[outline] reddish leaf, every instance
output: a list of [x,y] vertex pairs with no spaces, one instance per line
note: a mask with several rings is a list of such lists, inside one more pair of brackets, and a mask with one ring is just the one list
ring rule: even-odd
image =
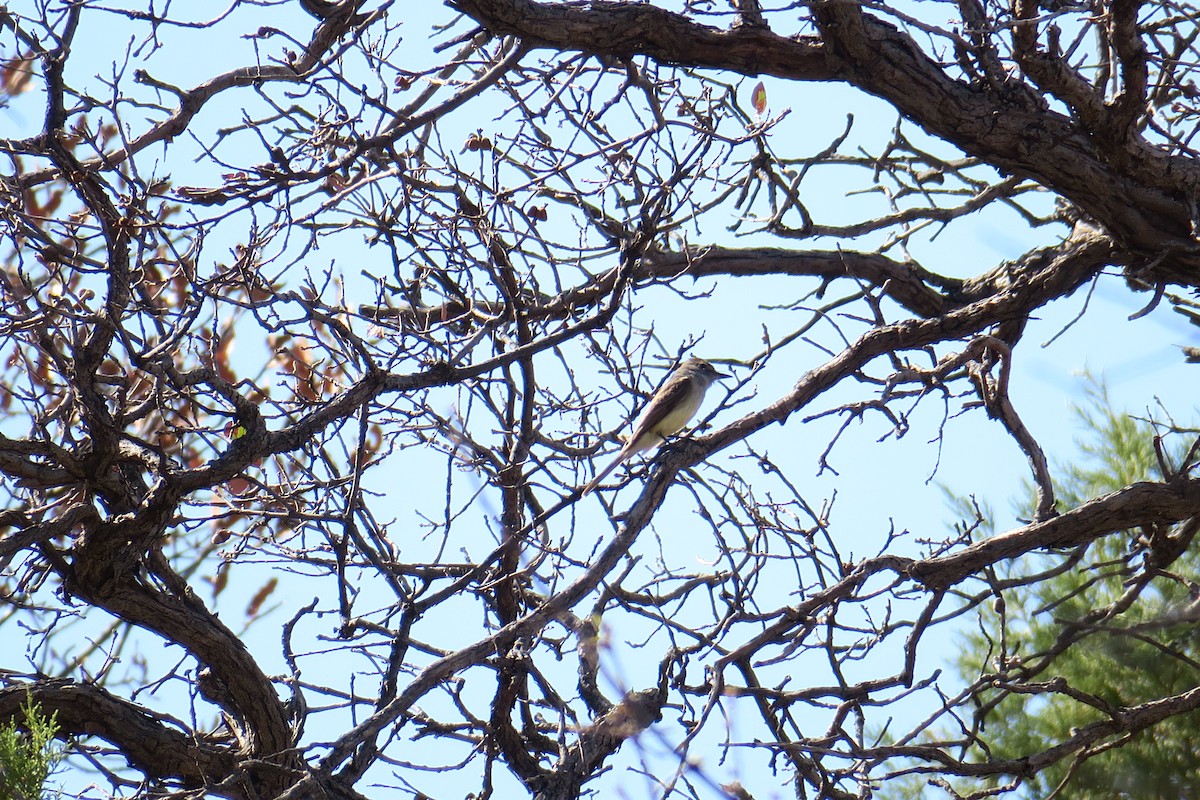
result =
[[752,104],[756,112],[760,115],[765,113],[767,106],[767,96],[764,83],[761,80],[755,87],[752,93]]
[[275,589],[277,584],[277,578],[271,578],[254,595],[246,609],[246,616],[251,617],[255,617],[260,613],[262,605]]
[[0,88],[6,94],[11,96],[19,94],[26,90],[33,74],[34,55],[30,53],[24,56],[7,61],[0,69]]

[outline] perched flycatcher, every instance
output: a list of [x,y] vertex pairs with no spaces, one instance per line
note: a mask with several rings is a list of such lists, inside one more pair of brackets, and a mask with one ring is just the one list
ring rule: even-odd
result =
[[587,496],[617,466],[635,454],[659,446],[669,436],[679,431],[689,421],[699,408],[710,385],[717,380],[728,376],[719,372],[707,361],[697,358],[688,358],[672,373],[653,395],[633,424],[631,434],[615,459],[594,477],[581,492]]

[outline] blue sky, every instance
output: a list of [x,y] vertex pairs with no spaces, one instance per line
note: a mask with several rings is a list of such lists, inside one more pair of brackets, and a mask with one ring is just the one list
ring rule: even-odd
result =
[[[839,474],[818,474],[818,460],[836,426],[836,417],[805,424],[800,418],[864,396],[862,386],[840,386],[782,427],[770,429],[750,443],[790,466],[813,508],[832,502],[831,518],[844,559],[868,557],[880,549],[893,525],[930,539],[944,536],[952,518],[941,489],[986,498],[998,512],[998,529],[1017,524],[1008,506],[1029,474],[1024,457],[1000,426],[977,411],[947,421],[944,448],[932,447],[945,409],[929,397],[914,411],[911,431],[900,441],[888,436],[890,425],[877,416],[852,425],[828,458]],[[1135,413],[1155,413],[1159,403],[1183,422],[1194,417],[1194,367],[1184,365],[1177,346],[1197,343],[1200,335],[1165,303],[1139,320],[1126,319],[1148,301],[1115,274],[1051,306],[1029,328],[1013,362],[1012,397],[1017,410],[1052,459],[1070,459],[1078,433],[1069,409],[1083,398],[1084,372],[1103,378],[1116,405]],[[88,12],[88,35],[77,41],[73,62],[100,75],[89,80],[98,98],[115,61],[118,71],[145,68],[158,80],[188,88],[222,70],[254,62],[256,47],[273,54],[281,38],[245,39],[242,32],[264,24],[305,36],[310,23],[293,4],[261,9],[261,20],[230,19],[209,32],[163,29],[160,47],[153,51],[102,13]],[[699,306],[662,292],[640,291],[635,302],[653,304],[654,334],[669,350],[703,335],[698,354],[730,363],[738,379],[747,373],[736,365],[761,350],[764,325],[777,340],[795,328],[806,312],[763,308],[797,300],[813,287],[810,281],[697,282],[696,292],[712,291],[714,300]],[[830,84],[797,85],[767,80],[769,115],[787,114],[771,136],[780,151],[794,157],[816,154],[844,129],[848,113],[856,120],[844,152],[878,152],[896,127],[896,114],[882,103]],[[1030,229],[1010,210],[1001,207],[956,222],[931,238],[933,229],[914,238],[909,247],[928,269],[957,277],[970,277],[1055,239],[1064,229]],[[718,426],[771,401],[826,357],[818,348],[797,342],[729,400],[743,403],[717,410],[711,424]],[[654,532],[658,542],[646,542],[645,570],[654,570],[654,551],[691,559],[697,571],[716,567],[715,543],[695,538],[688,495],[676,488]],[[405,550],[415,558],[434,544],[420,541],[415,512],[444,491],[443,474],[435,465],[426,482],[418,469],[407,471],[400,492],[394,474],[380,471],[369,486],[390,498],[384,507],[412,537]],[[614,685],[645,686],[661,647],[636,648],[646,626],[628,618],[610,631],[607,674]],[[171,176],[178,185],[215,186],[221,170],[195,162],[202,149],[186,136],[137,159],[141,169]],[[880,198],[848,193],[862,184],[846,184],[844,170],[815,170],[806,190],[823,199],[819,213],[829,224],[852,219]],[[364,286],[360,273],[376,264],[378,252],[345,236],[312,256],[313,270],[332,269],[343,276],[351,294]],[[212,146],[217,129],[269,111],[251,89],[242,89],[207,107],[194,126]],[[442,57],[429,50],[428,20],[447,18],[448,12],[435,3],[405,7],[404,56],[414,71]],[[501,125],[499,100],[485,99],[448,118],[439,130],[449,142]],[[271,557],[250,554],[234,567],[241,579],[222,600],[230,620],[276,565]],[[581,502],[568,530],[555,526],[552,536],[576,536],[582,552],[611,533],[596,497]],[[626,765],[645,757],[648,769],[671,771],[677,766],[662,748],[681,737],[679,728],[666,723],[622,756]],[[470,505],[471,555],[477,558],[493,546],[491,523],[497,504],[487,491]],[[39,96],[32,91],[0,114],[7,136],[34,134],[40,125]],[[788,245],[765,235],[735,236],[723,226],[688,231],[690,243],[732,246]],[[314,597],[311,585],[298,580],[279,594],[274,621],[282,621]],[[227,253],[247,229],[244,216],[216,225],[208,254]],[[248,641],[268,670],[284,671],[274,635]],[[762,780],[735,755],[726,763],[703,759],[712,774]],[[260,145],[246,133],[222,141],[217,154],[242,159]],[[307,632],[313,672],[332,670],[318,637],[329,632],[314,625]],[[476,628],[449,625],[439,646],[456,646],[472,640]],[[488,676],[467,673],[467,693],[482,702],[492,685]],[[734,713],[729,720],[730,739],[752,738],[762,733]],[[743,450],[733,448],[713,460],[733,472],[744,468]],[[802,243],[803,247],[874,247],[880,242],[867,236],[863,241]],[[604,409],[612,429],[632,410],[626,403]],[[168,683],[159,690],[162,697],[175,693],[182,717],[187,715],[181,686]],[[761,797],[788,796],[784,782],[767,780]],[[251,364],[263,351],[246,339],[238,357]],[[429,776],[429,785],[458,789],[456,776]],[[788,596],[792,588],[783,579],[762,591]],[[137,136],[145,122],[123,116],[129,135]],[[702,413],[709,414],[726,395],[714,390]],[[479,611],[464,602],[462,612],[473,626]],[[914,140],[935,148],[910,125],[904,127]],[[381,789],[378,798],[406,796],[400,789]],[[931,650],[924,669],[936,668],[939,652]],[[634,485],[615,501],[618,508],[638,490]],[[627,779],[628,796],[641,796],[634,780]],[[755,81],[744,79],[738,92],[748,94]],[[586,355],[579,351],[579,369],[586,374]],[[476,787],[468,770],[466,791]],[[1087,303],[1087,313],[1067,328]],[[940,655],[953,656],[950,641]]]

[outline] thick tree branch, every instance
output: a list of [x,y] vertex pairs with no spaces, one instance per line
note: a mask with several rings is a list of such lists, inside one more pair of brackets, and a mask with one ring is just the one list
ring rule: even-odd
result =
[[[1045,106],[1038,93],[1011,81],[995,91],[954,80],[906,34],[843,0],[826,0],[813,6],[822,37],[786,38],[757,27],[740,26],[725,33],[702,27],[681,15],[640,4],[594,3],[583,6],[515,0],[456,0],[454,5],[496,33],[519,36],[530,44],[595,53],[642,54],[668,63],[799,80],[844,80],[895,105],[906,117],[964,150],[1012,173],[1028,176],[1066,197],[1100,222],[1114,237],[1170,281],[1197,286],[1200,249],[1191,238],[1192,214],[1188,198],[1200,193],[1200,167],[1189,160],[1170,155],[1138,139],[1108,140]],[[740,37],[753,37],[756,59],[748,63],[730,43]],[[1131,91],[1137,94],[1136,61],[1131,61]],[[1083,124],[1104,112],[1093,102]],[[722,35],[731,41],[717,44]]]
[[[233,740],[214,734],[199,739],[178,721],[112,695],[102,687],[77,683],[67,679],[43,679],[35,681],[15,682],[0,690],[0,719],[8,719],[18,715],[20,707],[30,698],[40,706],[46,715],[56,714],[60,738],[77,737],[98,737],[120,750],[132,766],[158,781],[176,781],[184,787],[194,789],[220,784],[234,775],[239,757],[232,746]],[[223,796],[244,797],[242,791],[221,792]]]
[[1139,483],[1089,502],[1056,517],[992,537],[955,553],[913,564],[909,571],[916,580],[930,587],[949,587],[994,564],[1041,550],[1072,547],[1089,543],[1102,536],[1150,525],[1170,525],[1200,515],[1200,480],[1188,479],[1167,484]]

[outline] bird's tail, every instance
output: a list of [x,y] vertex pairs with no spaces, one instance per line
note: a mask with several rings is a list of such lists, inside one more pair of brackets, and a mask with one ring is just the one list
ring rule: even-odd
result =
[[607,476],[620,464],[630,456],[623,447],[621,452],[582,489],[581,497],[586,496],[592,492],[600,483]]

